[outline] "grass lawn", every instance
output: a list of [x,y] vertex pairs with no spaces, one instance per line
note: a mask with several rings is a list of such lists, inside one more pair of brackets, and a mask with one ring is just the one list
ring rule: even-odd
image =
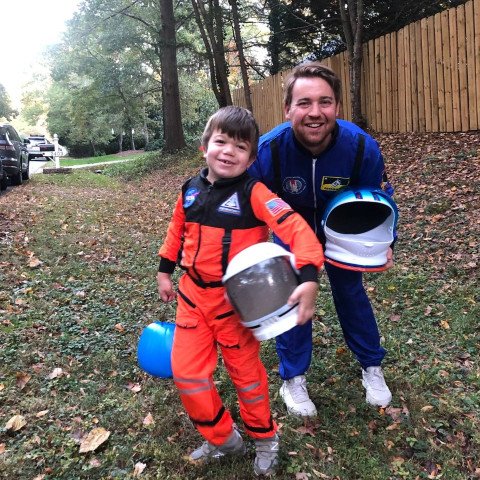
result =
[[[250,441],[246,459],[228,459],[203,466],[191,466],[184,457],[202,442],[183,410],[172,381],[152,378],[138,368],[135,349],[143,327],[156,320],[174,321],[175,305],[160,303],[156,289],[157,253],[182,183],[204,164],[197,152],[185,151],[171,157],[150,154],[145,161],[108,166],[99,174],[79,169],[69,175],[36,175],[22,186],[10,189],[0,199],[0,478],[5,480],[148,479],[253,479],[253,446]],[[480,477],[480,402],[478,257],[480,186],[480,142],[478,137],[403,135],[379,136],[400,210],[399,241],[395,249],[396,266],[388,272],[365,275],[366,286],[376,312],[387,355],[383,368],[394,398],[388,409],[371,408],[365,403],[359,367],[345,345],[333,307],[327,280],[322,274],[314,328],[314,355],[308,375],[310,393],[320,415],[310,421],[289,417],[278,395],[280,385],[274,341],[262,342],[262,357],[269,373],[272,410],[282,433],[279,479],[382,480],[418,479],[471,480]],[[242,429],[234,390],[221,363],[214,378],[225,402]],[[97,447],[87,452],[80,451],[90,432],[103,435]]]
[[79,165],[83,165],[105,163],[122,161],[126,161],[136,159],[145,154],[143,151],[131,151],[129,152],[125,152],[122,154],[115,154],[92,157],[80,158],[60,157],[60,167],[69,167]]

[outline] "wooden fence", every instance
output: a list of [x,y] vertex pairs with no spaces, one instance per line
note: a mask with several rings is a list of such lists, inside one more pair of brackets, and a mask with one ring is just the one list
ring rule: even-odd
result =
[[[362,111],[370,128],[378,132],[443,132],[480,130],[480,0],[470,0],[466,4],[450,9],[408,25],[400,30],[370,41],[363,45],[362,93]],[[284,71],[251,85],[253,109],[261,130],[265,132],[284,120],[283,109],[283,80],[290,71]],[[341,117],[351,120],[350,85],[347,53],[343,52],[323,61],[339,75],[343,86]],[[245,106],[243,88],[233,91],[233,104]]]

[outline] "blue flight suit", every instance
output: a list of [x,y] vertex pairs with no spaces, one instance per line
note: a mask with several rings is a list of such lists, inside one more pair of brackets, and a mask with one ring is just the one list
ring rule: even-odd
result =
[[[290,122],[280,124],[260,138],[257,159],[248,170],[250,175],[262,181],[270,189],[276,193],[305,218],[320,240],[324,243],[321,221],[326,204],[340,190],[348,185],[380,187],[384,178],[384,162],[377,141],[353,123],[338,119],[332,141],[325,151],[315,156],[295,139]],[[325,263],[325,269],[328,276],[337,313],[347,345],[364,369],[373,366],[380,366],[386,352],[380,344],[380,335],[371,305],[363,285],[361,272],[345,270]],[[305,373],[309,368],[312,352],[312,321],[276,337],[276,347],[280,362],[279,372],[282,379],[287,380]],[[275,243],[282,243],[275,236]],[[390,188],[387,193],[392,194],[394,190]],[[272,160],[276,156],[280,162]]]

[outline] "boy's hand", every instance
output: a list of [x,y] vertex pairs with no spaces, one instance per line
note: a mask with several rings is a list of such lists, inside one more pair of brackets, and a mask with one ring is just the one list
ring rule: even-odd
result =
[[169,302],[174,300],[176,296],[171,279],[171,275],[167,273],[159,272],[157,274],[157,286],[159,295],[163,302]]
[[309,281],[301,284],[294,290],[288,300],[288,304],[291,305],[298,303],[298,313],[297,324],[302,325],[312,319],[315,309],[315,303],[318,286],[316,282]]
[[387,254],[387,262],[385,266],[387,270],[393,267],[394,266],[393,255],[393,251],[391,247],[389,247]]

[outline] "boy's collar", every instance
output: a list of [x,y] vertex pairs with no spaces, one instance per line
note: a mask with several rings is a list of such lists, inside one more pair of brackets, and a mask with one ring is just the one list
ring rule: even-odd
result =
[[201,170],[200,175],[201,179],[205,182],[216,187],[224,187],[232,185],[249,176],[247,172],[246,171],[237,177],[221,179],[216,181],[212,184],[207,178],[208,172],[208,167],[205,167],[205,168]]

